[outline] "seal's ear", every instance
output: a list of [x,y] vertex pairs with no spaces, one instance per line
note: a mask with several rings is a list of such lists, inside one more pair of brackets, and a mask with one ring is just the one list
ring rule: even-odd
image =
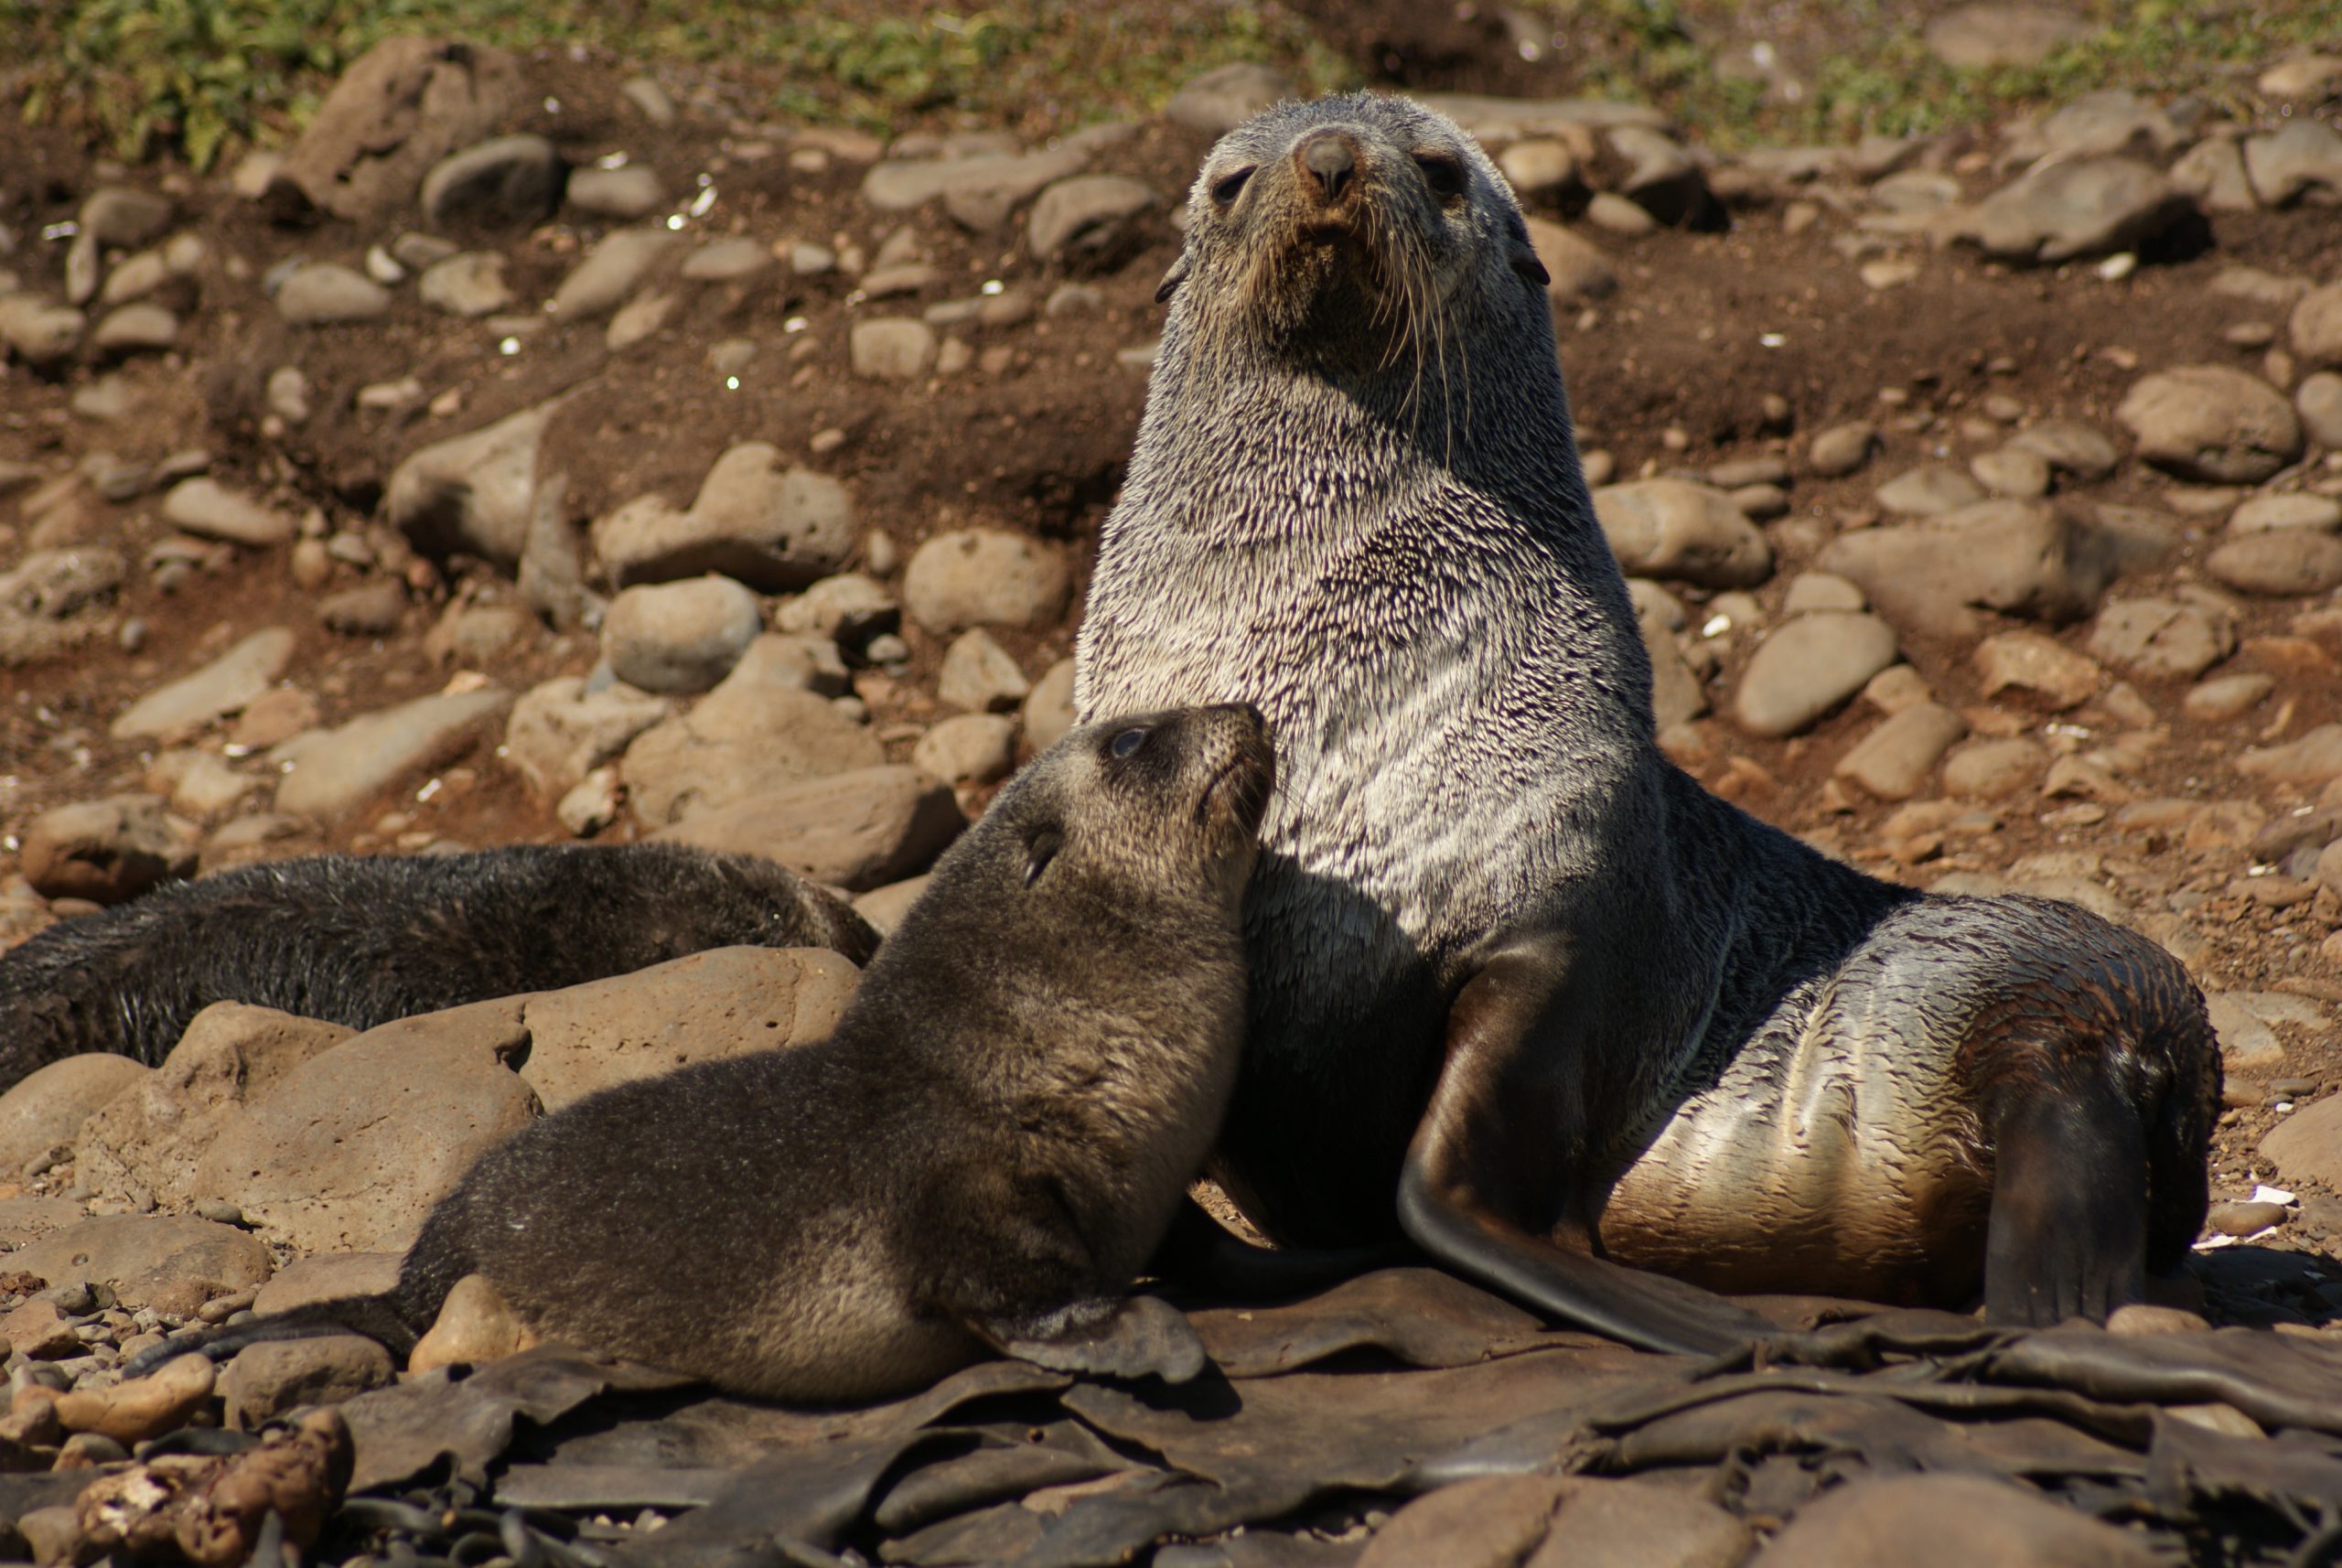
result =
[[1551,283],[1550,273],[1536,254],[1523,221],[1516,215],[1508,225],[1509,244],[1509,262],[1512,271],[1541,290]]
[[1064,834],[1055,828],[1047,828],[1035,832],[1028,841],[1028,859],[1025,878],[1026,886],[1031,886],[1039,879],[1062,846]]
[[1189,275],[1191,264],[1188,255],[1183,252],[1162,279],[1154,296],[1156,303],[1160,304],[1167,302]]

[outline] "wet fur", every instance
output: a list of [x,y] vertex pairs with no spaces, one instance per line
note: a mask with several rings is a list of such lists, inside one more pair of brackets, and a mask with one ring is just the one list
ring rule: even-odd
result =
[[[405,1353],[462,1275],[483,1273],[534,1334],[692,1373],[738,1391],[807,1402],[859,1400],[918,1386],[998,1345],[1062,1334],[1109,1309],[1152,1254],[1211,1143],[1234,1078],[1246,988],[1237,914],[1273,767],[1257,715],[1222,709],[1121,721],[1076,732],[1019,775],[939,864],[929,886],[879,951],[833,1037],[810,1046],[708,1063],[603,1090],[532,1125],[489,1153],[430,1214],[389,1295],[327,1303],[237,1328],[182,1336],[140,1362],[138,1372],[192,1348],[221,1359],[252,1341],[357,1328]],[[1140,725],[1149,739],[1128,759],[1109,756],[1113,738]]]
[[[1477,1196],[1529,1231],[1731,1289],[1832,1290],[1958,1304],[1977,1288],[2000,1165],[2010,1167],[1994,1249],[2022,1261],[2027,1238],[2074,1238],[2112,1211],[2142,1215],[2150,1267],[2173,1266],[2200,1222],[2219,1064],[2199,994],[2167,953],[2079,909],[2038,900],[1931,898],[1864,876],[1703,791],[1657,748],[1646,650],[1580,472],[1542,276],[1501,174],[1452,123],[1402,100],[1359,96],[1276,107],[1222,139],[1198,174],[1136,448],[1121,500],[1105,523],[1077,658],[1080,712],[1241,698],[1277,725],[1285,769],[1247,909],[1253,1032],[1214,1170],[1253,1220],[1286,1242],[1354,1245],[1395,1232],[1402,1162],[1443,1073],[1442,1036],[1465,985],[1509,948],[1531,946],[1560,976],[1537,1058],[1479,1088],[1496,1122],[1434,1131],[1524,1153]],[[1358,209],[1332,236],[1297,162],[1309,137],[1330,133],[1359,145]],[[2106,1281],[2096,1298],[2070,1278],[2038,1299],[1995,1292],[1996,1313],[2056,1316],[2060,1299],[2123,1300],[2135,1284]],[[1454,157],[1469,177],[1461,200],[1439,200],[1413,158]],[[2107,1132],[2120,1149],[2059,1153],[2058,1120]],[[1803,1240],[1841,1202],[1858,1219],[1837,1243]],[[1809,1157],[1847,1124],[1846,1160]],[[1826,1092],[1808,1105],[1789,1092],[1820,1075]]]
[[771,861],[659,843],[617,847],[517,845],[436,857],[318,856],[265,864],[159,888],[122,907],[58,923],[0,956],[0,1084],[68,1055],[103,1050],[158,1063],[203,1006],[229,999],[360,1028],[496,996],[574,986],[725,945],[828,947],[863,964],[876,948],[878,936],[842,900]]

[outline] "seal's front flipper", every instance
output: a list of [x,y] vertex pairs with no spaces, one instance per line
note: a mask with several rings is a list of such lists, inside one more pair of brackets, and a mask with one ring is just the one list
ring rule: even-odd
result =
[[2148,1200],[2147,1144],[2136,1112],[2124,1098],[2095,1080],[2076,1088],[2052,1080],[2005,1090],[2012,1097],[1996,1116],[1993,1188],[1987,1242],[1986,1317],[1992,1323],[2047,1327],[2076,1316],[2103,1321],[2116,1307],[2143,1299]]
[[1153,1376],[1174,1385],[1193,1380],[1209,1363],[1204,1348],[1184,1314],[1156,1296],[1135,1294],[1114,1298],[1090,1298],[1024,1317],[986,1319],[973,1324],[975,1331],[1004,1354],[1055,1370],[1124,1380]]
[[1406,1244],[1337,1249],[1284,1249],[1252,1245],[1229,1230],[1191,1198],[1183,1200],[1146,1271],[1165,1285],[1219,1298],[1244,1301],[1285,1299],[1316,1293],[1374,1270],[1421,1262],[1417,1249]]
[[1444,1069],[1403,1165],[1398,1215],[1405,1233],[1439,1262],[1557,1318],[1653,1351],[1712,1355],[1773,1334],[1772,1325],[1694,1285],[1616,1264],[1560,1244],[1527,1221],[1531,1214],[1571,1214],[1581,1196],[1569,1152],[1582,1144],[1585,1060],[1566,1020],[1567,958],[1557,940],[1534,940],[1497,954],[1463,987],[1449,1013]]

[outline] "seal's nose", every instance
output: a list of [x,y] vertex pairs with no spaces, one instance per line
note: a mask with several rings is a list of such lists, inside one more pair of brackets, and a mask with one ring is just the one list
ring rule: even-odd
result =
[[1304,175],[1316,186],[1324,201],[1330,203],[1338,199],[1356,174],[1357,153],[1348,137],[1328,131],[1307,140],[1298,151],[1297,161]]

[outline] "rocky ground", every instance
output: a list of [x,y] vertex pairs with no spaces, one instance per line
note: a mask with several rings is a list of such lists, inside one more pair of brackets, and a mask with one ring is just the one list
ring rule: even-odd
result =
[[[523,59],[406,42],[355,67],[298,144],[215,176],[105,163],[67,134],[10,126],[0,197],[0,933],[9,941],[178,876],[320,849],[411,854],[527,840],[670,838],[769,854],[854,893],[881,927],[997,780],[1069,723],[1069,653],[1092,547],[1133,436],[1183,190],[1212,134],[1278,89],[1273,72],[1241,67],[1192,85],[1162,115],[1030,145],[990,131],[878,139],[743,117],[721,90],[556,54]],[[1440,101],[1494,150],[1535,216],[1595,502],[1642,609],[1668,750],[1711,788],[1879,876],[1946,890],[2025,889],[2078,900],[2165,943],[2210,994],[2229,1078],[2198,1275],[2209,1317],[2319,1335],[2342,1314],[2342,141],[2330,114],[2342,61],[2268,59],[2238,113],[2104,93],[1991,132],[1716,156],[1631,105],[1450,95]],[[608,1077],[822,1030],[849,984],[816,954],[714,955],[601,991],[492,1004],[362,1036],[246,1008],[212,1015],[161,1069],[82,1058],[0,1101],[0,1225],[21,1301],[3,1322],[14,1382],[103,1395],[142,1335],[378,1276],[421,1210],[494,1136]],[[21,1393],[0,1434],[11,1467],[103,1464],[216,1397],[209,1383],[132,1420]],[[390,1378],[370,1361],[217,1396],[241,1423]],[[22,1526],[45,1556],[91,1539],[87,1511]]]

